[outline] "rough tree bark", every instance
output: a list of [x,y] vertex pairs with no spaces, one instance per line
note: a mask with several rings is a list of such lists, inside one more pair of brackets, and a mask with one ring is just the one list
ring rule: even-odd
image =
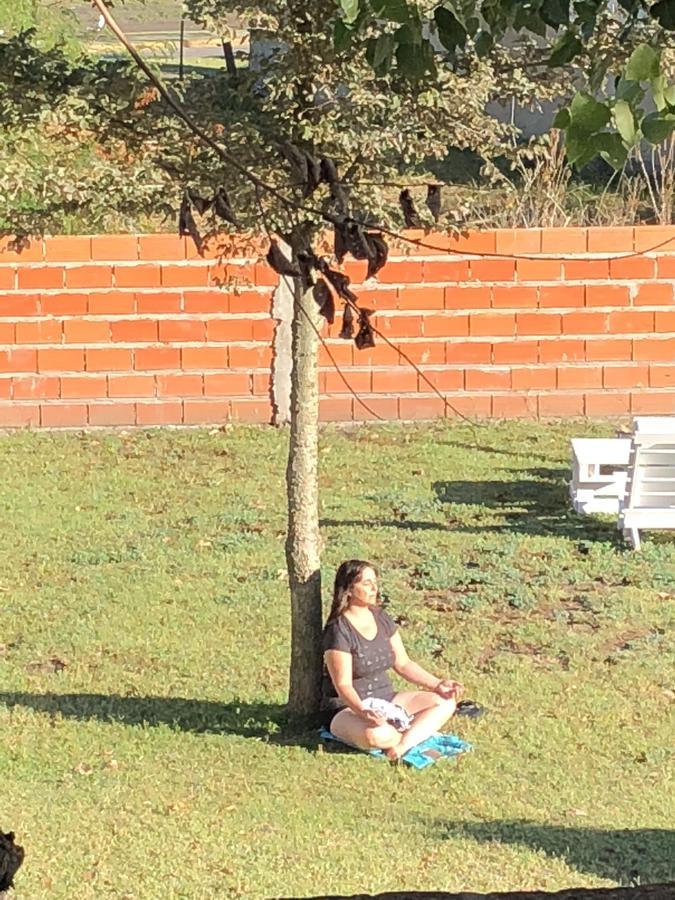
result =
[[291,599],[291,660],[288,708],[294,714],[307,715],[317,711],[319,700],[321,661],[321,587],[318,503],[318,337],[316,329],[320,328],[318,308],[311,291],[306,291],[300,279],[295,279],[293,322],[292,327],[291,418],[287,479],[288,521],[286,553]]

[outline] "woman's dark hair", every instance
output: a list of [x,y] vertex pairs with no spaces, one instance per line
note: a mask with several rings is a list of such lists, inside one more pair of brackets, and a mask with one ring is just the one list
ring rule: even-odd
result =
[[344,561],[338,568],[335,576],[333,600],[326,624],[328,624],[341,616],[349,605],[349,593],[354,583],[358,581],[365,569],[370,568],[378,575],[375,565],[367,561],[354,559]]

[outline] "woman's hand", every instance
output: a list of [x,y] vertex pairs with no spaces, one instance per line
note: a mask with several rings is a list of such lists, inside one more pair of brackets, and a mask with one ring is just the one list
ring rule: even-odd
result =
[[464,691],[463,685],[455,681],[448,679],[442,679],[436,687],[435,692],[445,699],[454,699],[455,701],[459,701],[463,695]]
[[378,727],[384,725],[387,721],[385,717],[371,710],[366,709],[361,711],[360,714],[361,718],[367,723],[368,727]]

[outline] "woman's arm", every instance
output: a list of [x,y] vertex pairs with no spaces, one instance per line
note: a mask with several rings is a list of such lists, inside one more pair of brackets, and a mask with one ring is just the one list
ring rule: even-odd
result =
[[428,690],[436,692],[445,697],[458,697],[464,689],[459,683],[434,676],[417,663],[410,659],[405,649],[399,632],[397,630],[390,638],[395,657],[394,668],[397,673],[411,683]]
[[352,658],[350,653],[336,650],[329,650],[324,653],[328,671],[339,697],[349,709],[372,725],[382,724],[385,720],[371,711],[363,709],[362,700],[353,686],[352,665]]

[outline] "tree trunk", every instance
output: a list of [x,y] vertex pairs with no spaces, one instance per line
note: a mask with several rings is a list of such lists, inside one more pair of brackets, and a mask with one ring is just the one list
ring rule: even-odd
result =
[[295,279],[292,333],[292,357],[289,453],[287,471],[288,527],[286,545],[286,553],[291,599],[291,663],[288,707],[292,713],[306,715],[318,710],[322,656],[320,643],[322,622],[318,505],[318,344],[319,313],[311,291],[306,291],[300,279]]

